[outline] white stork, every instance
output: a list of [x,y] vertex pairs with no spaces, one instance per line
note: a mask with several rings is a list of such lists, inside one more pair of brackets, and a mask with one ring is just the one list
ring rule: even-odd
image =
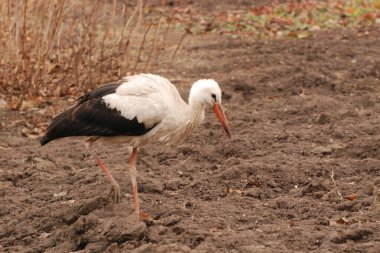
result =
[[230,137],[230,132],[227,120],[221,105],[222,99],[222,92],[217,82],[211,79],[199,80],[193,84],[189,95],[188,104],[182,99],[175,86],[168,80],[160,76],[151,74],[140,74],[126,77],[118,82],[108,83],[79,98],[76,104],[53,119],[40,143],[44,145],[55,139],[72,136],[92,136],[84,142],[86,147],[111,182],[114,202],[118,202],[120,195],[120,186],[92,148],[92,144],[99,139],[113,143],[126,143],[133,147],[131,156],[129,160],[129,167],[131,178],[135,212],[140,215],[138,197],[136,176],[137,174],[136,167],[137,149],[147,144],[162,142],[177,144],[183,141],[189,133],[201,124],[207,107],[212,107],[218,119],[228,136]]

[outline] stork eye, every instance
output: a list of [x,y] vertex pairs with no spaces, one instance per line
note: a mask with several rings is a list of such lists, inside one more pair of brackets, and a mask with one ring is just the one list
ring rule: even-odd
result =
[[214,100],[215,102],[216,100],[216,95],[215,94],[211,94],[211,95]]

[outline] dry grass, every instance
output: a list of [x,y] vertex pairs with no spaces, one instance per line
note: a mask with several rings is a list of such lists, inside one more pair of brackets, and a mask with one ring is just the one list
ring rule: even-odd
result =
[[[0,2],[0,58],[0,93],[5,95],[12,109],[19,109],[23,99],[39,98],[41,101],[48,97],[59,97],[84,92],[102,83],[120,78],[125,75],[140,72],[154,71],[159,56],[170,46],[177,48],[182,41],[182,37],[176,45],[165,44],[165,39],[171,23],[162,17],[150,18],[143,16],[143,5],[142,0],[137,1],[135,6],[127,5],[132,1],[112,0],[81,1],[69,0],[51,0],[47,1],[33,0],[21,0],[17,1],[5,0]],[[176,51],[170,53],[174,56]]]

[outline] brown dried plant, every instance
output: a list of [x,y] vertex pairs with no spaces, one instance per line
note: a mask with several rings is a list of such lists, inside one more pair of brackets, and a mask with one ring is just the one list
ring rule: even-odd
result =
[[[22,0],[14,1],[8,0],[0,2],[0,96],[6,98],[10,103],[12,109],[20,109],[23,99],[38,99],[43,102],[52,97],[75,95],[85,92],[102,83],[120,78],[128,74],[155,70],[160,53],[170,46],[165,41],[170,25],[170,18],[166,19],[161,16],[148,19],[143,12],[143,0],[138,0],[136,6],[129,6],[126,0],[115,0],[111,1],[101,0],[92,1],[88,0],[79,1],[59,0],[42,1],[38,0]],[[173,57],[182,42],[182,36],[174,52],[170,53]],[[168,57],[168,61],[172,62],[172,57]],[[165,30],[165,20],[167,25]]]

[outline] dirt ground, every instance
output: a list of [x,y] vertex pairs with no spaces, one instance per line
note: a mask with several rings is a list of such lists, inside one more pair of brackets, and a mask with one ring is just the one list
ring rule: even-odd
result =
[[[158,72],[174,82],[186,98],[191,82],[201,78],[216,78],[224,91],[224,102],[233,137],[227,138],[210,110],[205,123],[182,144],[176,147],[152,146],[142,148],[139,153],[138,166],[141,209],[152,216],[152,221],[141,221],[134,215],[127,164],[129,153],[128,146],[110,146],[95,144],[98,152],[122,186],[123,197],[121,203],[114,205],[109,196],[110,186],[106,178],[86,151],[81,138],[57,140],[41,148],[36,140],[21,137],[20,130],[24,121],[37,111],[18,112],[1,110],[0,147],[0,252],[233,252],[378,252],[380,247],[380,63],[380,30],[372,30],[367,34],[345,31],[321,32],[314,37],[301,40],[289,39],[258,41],[210,35],[189,37],[172,67],[164,66]],[[43,115],[48,122],[52,115]]]

